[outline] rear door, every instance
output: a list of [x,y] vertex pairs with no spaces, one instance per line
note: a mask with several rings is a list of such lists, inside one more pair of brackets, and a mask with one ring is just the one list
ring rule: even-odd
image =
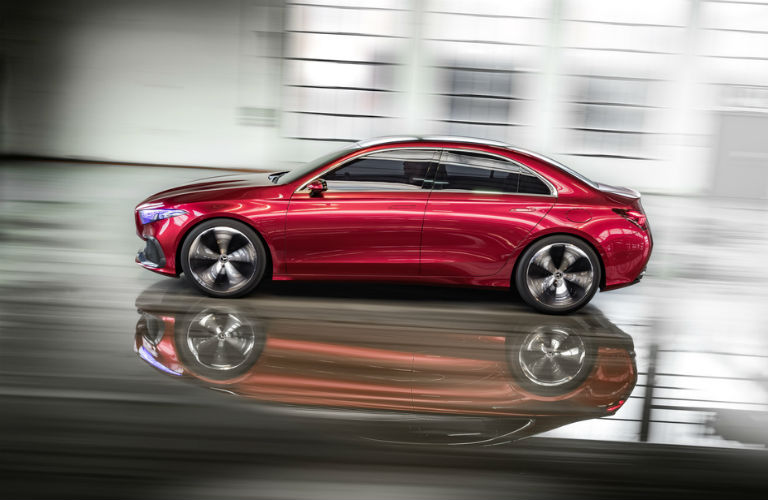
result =
[[476,277],[495,275],[510,258],[517,247],[553,206],[555,198],[554,188],[530,169],[503,157],[483,152],[445,149],[442,154],[432,193],[427,204],[422,237],[421,274],[427,276]]

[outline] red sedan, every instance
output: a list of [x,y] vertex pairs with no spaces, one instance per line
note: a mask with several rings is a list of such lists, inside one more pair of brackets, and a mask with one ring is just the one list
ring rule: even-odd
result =
[[177,277],[182,271],[199,290],[216,297],[245,296],[267,277],[276,280],[376,280],[500,287],[515,285],[525,302],[546,313],[567,313],[586,305],[598,289],[607,290],[633,284],[643,276],[653,244],[638,192],[593,182],[552,159],[496,142],[450,137],[402,137],[360,142],[288,172],[229,175],[206,179],[155,194],[136,206],[137,233],[147,243],[136,259],[144,268]]

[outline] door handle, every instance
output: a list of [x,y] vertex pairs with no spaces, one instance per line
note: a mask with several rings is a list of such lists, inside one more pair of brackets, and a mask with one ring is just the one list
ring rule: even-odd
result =
[[532,207],[528,206],[530,207],[526,207],[514,208],[510,209],[510,212],[532,212],[536,210],[536,208],[534,207]]

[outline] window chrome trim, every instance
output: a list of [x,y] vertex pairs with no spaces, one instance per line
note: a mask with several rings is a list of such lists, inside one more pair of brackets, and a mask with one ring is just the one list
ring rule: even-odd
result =
[[[533,169],[514,160],[505,156],[480,150],[468,148],[444,147],[442,151],[468,152],[497,158],[515,165],[521,169],[520,175],[527,173],[539,179],[546,185],[550,192],[549,194],[520,193],[516,192],[515,193],[496,191],[476,191],[456,189],[433,189],[434,191],[481,194],[488,194],[510,196],[524,196],[547,197],[558,198],[557,190],[551,182]],[[438,162],[438,168],[440,167],[442,158]],[[473,168],[481,168],[470,165],[466,165]],[[437,180],[434,184],[438,184]]]
[[469,145],[491,146],[493,147],[510,148],[509,144],[500,141],[464,136],[438,135],[423,136],[421,139],[425,141],[438,142],[448,142],[465,143]]
[[[558,198],[557,190],[551,182],[533,169],[521,163],[506,156],[473,148],[473,143],[467,143],[467,147],[434,147],[414,146],[396,147],[373,151],[363,151],[353,155],[343,162],[326,168],[301,185],[293,194],[309,193],[307,185],[333,170],[341,167],[354,160],[384,151],[409,150],[420,150],[431,151],[438,156],[431,160],[439,170],[443,151],[471,153],[493,157],[512,164],[521,169],[520,176],[526,172],[539,179],[548,187],[550,194],[517,193],[483,191],[457,190],[448,190],[434,189],[437,169],[434,173],[432,182],[433,186],[427,189],[422,186],[421,190],[430,191],[455,192],[512,196],[526,196]],[[386,192],[384,191],[375,191],[367,190],[348,190],[343,192]],[[407,189],[386,191],[387,192],[415,192],[415,190]]]
[[[428,162],[438,165],[443,148],[415,146],[390,148],[373,151],[361,152],[350,157],[343,162],[324,169],[319,173],[306,182],[298,189],[294,191],[294,194],[310,193],[306,186],[313,181],[318,179],[330,171],[341,168],[351,162],[369,155],[386,152],[401,150],[416,150],[431,151],[434,157]],[[352,189],[339,192],[406,192],[431,191],[431,188],[426,188],[422,187],[415,189],[395,189],[383,191],[367,189],[355,190]]]
[[362,140],[354,143],[357,147],[361,148],[365,148],[393,143],[401,142],[414,141],[418,141],[422,139],[414,136],[383,136],[381,137],[377,137],[366,140]]

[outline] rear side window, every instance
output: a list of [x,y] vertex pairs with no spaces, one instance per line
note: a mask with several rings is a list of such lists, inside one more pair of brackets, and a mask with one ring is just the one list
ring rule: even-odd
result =
[[547,195],[551,194],[550,188],[539,178],[531,173],[524,170],[521,173],[518,188],[518,193],[523,194],[530,194]]
[[328,190],[346,191],[416,190],[421,189],[428,174],[436,153],[431,150],[415,150],[405,149],[374,153],[351,161],[323,176],[328,183]]
[[512,162],[476,153],[460,153],[445,151],[442,156],[440,166],[435,184],[435,189],[496,193],[550,194],[550,190],[544,182],[532,173]]

